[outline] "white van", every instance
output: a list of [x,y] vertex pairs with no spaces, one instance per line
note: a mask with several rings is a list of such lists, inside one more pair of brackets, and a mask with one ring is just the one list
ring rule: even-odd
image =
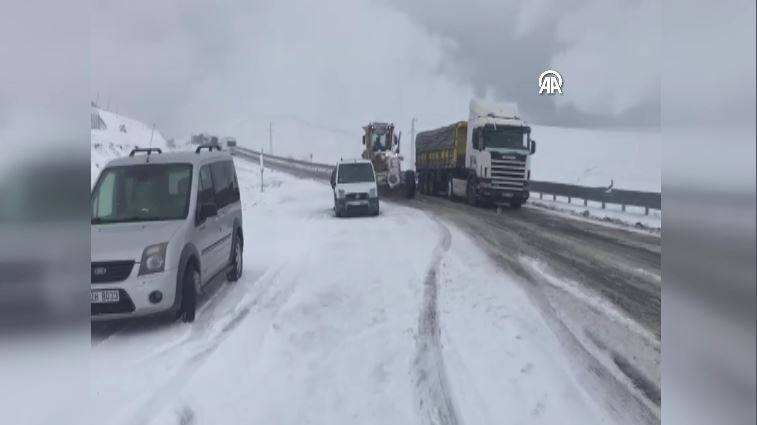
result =
[[349,214],[358,213],[379,215],[379,199],[375,173],[372,163],[368,160],[357,159],[355,160],[341,160],[332,171],[331,178],[331,184],[334,194],[334,209],[336,217],[341,217]]

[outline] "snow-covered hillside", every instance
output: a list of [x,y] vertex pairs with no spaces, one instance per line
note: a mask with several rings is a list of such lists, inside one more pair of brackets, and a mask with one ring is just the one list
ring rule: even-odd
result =
[[532,125],[532,136],[537,142],[537,150],[532,159],[532,179],[590,186],[609,186],[612,180],[615,188],[623,189],[653,191],[659,192],[661,188],[661,149],[659,132],[649,131],[632,131],[596,130]]
[[91,180],[93,185],[96,180],[100,171],[105,164],[112,159],[127,155],[135,147],[157,147],[163,149],[167,148],[166,141],[158,130],[153,131],[151,127],[137,120],[92,106],[91,112],[93,121],[97,121],[97,116],[101,120],[98,129],[95,124],[91,130]]
[[[592,186],[609,186],[612,180],[615,188],[634,190],[661,191],[661,153],[659,132],[636,130],[602,130],[532,125],[532,136],[537,142],[537,151],[533,158],[531,179]],[[339,158],[359,157],[362,151],[360,123],[345,124],[338,129],[290,120],[274,124],[274,154],[307,160],[312,153],[315,162],[335,163]],[[238,139],[240,146],[269,150],[267,127],[254,132],[241,132]],[[402,142],[401,151],[405,157],[403,167],[412,168],[410,136],[408,128],[402,128]],[[422,131],[432,129],[420,122],[415,130]]]

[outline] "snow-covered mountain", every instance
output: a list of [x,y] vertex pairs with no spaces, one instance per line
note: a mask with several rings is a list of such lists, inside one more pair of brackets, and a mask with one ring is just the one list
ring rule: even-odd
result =
[[157,129],[153,131],[152,127],[134,119],[93,106],[91,110],[91,180],[93,185],[103,166],[112,159],[123,156],[128,155],[134,147],[157,147],[163,149],[168,149],[166,141],[162,135]]

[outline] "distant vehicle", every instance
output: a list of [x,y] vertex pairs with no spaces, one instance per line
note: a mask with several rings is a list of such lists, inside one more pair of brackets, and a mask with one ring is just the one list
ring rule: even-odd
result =
[[362,142],[365,147],[361,157],[371,161],[376,172],[377,184],[382,195],[397,195],[412,199],[415,194],[415,174],[412,170],[402,171],[401,162],[403,158],[400,154],[400,136],[394,133],[395,129],[393,124],[377,122],[372,122],[363,127],[364,133]]
[[219,142],[219,138],[220,137],[204,133],[200,133],[198,134],[192,135],[190,140],[190,144],[195,145],[209,145],[220,148],[221,146]]
[[237,142],[235,138],[233,137],[224,137],[224,144],[225,144],[227,148],[231,149],[237,146]]
[[102,170],[91,196],[91,316],[94,321],[168,313],[189,322],[194,321],[198,296],[211,281],[224,276],[230,281],[238,281],[243,271],[242,252],[244,246],[240,194],[234,164],[229,154],[209,145],[200,145],[195,151],[162,154],[160,149],[134,149],[128,157],[112,161]]
[[530,137],[531,128],[519,118],[516,105],[485,102],[473,99],[470,104],[469,121],[461,121],[445,127],[419,133],[416,138],[416,166],[420,191],[425,194],[437,194],[443,191],[451,199],[462,198],[472,205],[506,203],[515,208],[520,208],[529,196],[530,158],[536,151],[536,142]]
[[375,170],[370,160],[361,159],[341,160],[333,170],[331,176],[331,184],[334,194],[334,206],[335,216],[340,217],[354,213],[365,213],[373,215],[379,215],[379,196]]

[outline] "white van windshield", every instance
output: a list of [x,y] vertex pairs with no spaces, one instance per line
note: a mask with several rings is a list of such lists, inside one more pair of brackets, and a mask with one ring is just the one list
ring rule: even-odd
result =
[[368,163],[356,163],[354,164],[342,164],[339,166],[338,177],[338,183],[346,183],[369,182],[375,181],[375,178],[372,166]]

